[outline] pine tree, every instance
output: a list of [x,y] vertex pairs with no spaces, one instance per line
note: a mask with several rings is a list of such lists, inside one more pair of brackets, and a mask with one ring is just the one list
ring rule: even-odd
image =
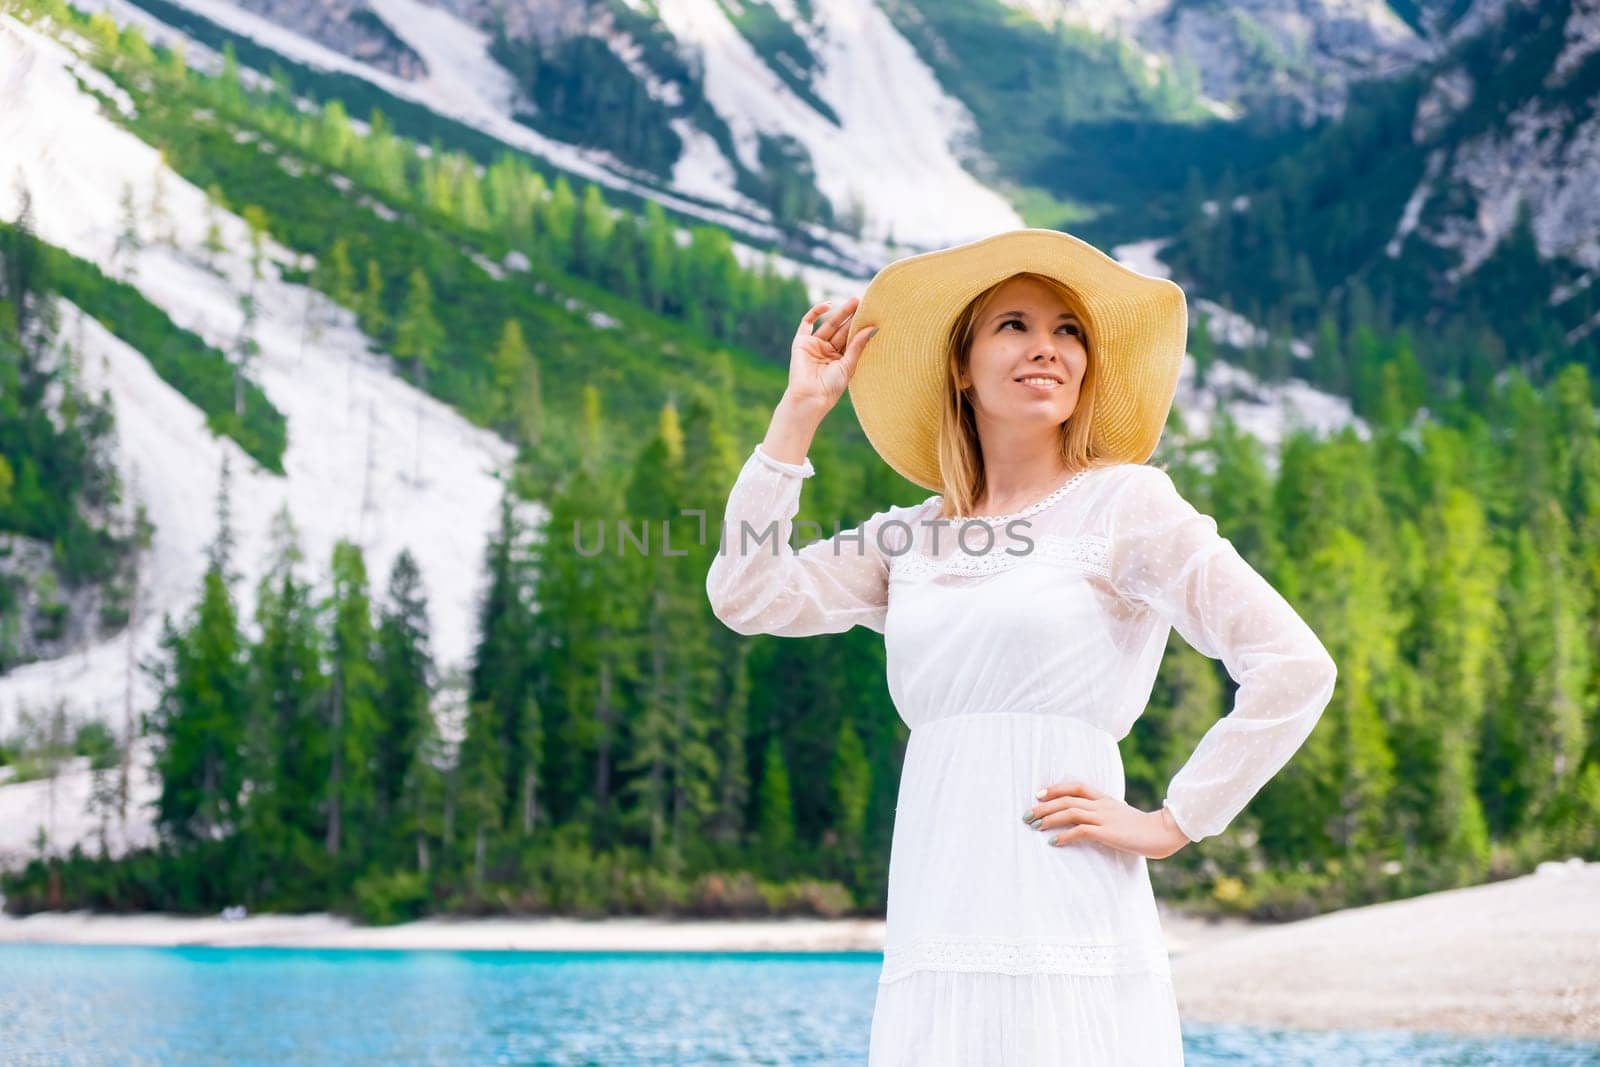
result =
[[509,319],[504,323],[498,344],[489,361],[495,393],[492,409],[496,421],[503,421],[513,416],[519,409],[520,399],[518,393],[531,366],[531,355],[524,339],[520,321]]
[[445,747],[431,709],[424,709],[425,714],[418,726],[417,740],[402,788],[395,831],[397,836],[414,843],[416,868],[424,877],[430,873],[432,866],[433,845],[445,840],[446,782]]
[[206,218],[206,229],[202,244],[206,255],[205,266],[215,271],[217,258],[226,250],[221,233],[218,207],[223,201],[223,195],[219,186],[212,184],[207,191]]
[[505,804],[506,759],[494,710],[486,701],[474,701],[470,703],[465,735],[459,751],[456,769],[457,781],[457,810],[465,828],[470,832],[473,845],[473,888],[478,893],[483,891],[489,839],[502,827]]
[[369,337],[379,338],[387,328],[387,317],[384,306],[383,297],[384,285],[382,272],[376,260],[368,259],[366,269],[366,283],[357,305],[358,319],[362,329]]
[[[705,699],[717,748],[717,805],[708,832],[713,840],[729,846],[737,844],[744,829],[750,783],[749,759],[746,753],[751,682],[748,664],[752,643],[741,635],[708,621],[705,625],[707,635]],[[735,439],[724,429],[732,420],[731,364],[724,350],[708,370],[708,387],[697,392],[688,407],[684,436],[684,500],[714,501],[733,483],[742,462]],[[722,516],[713,508],[695,518],[701,527],[684,563],[692,577],[705,574],[717,550]],[[702,619],[709,620],[709,607],[691,586],[690,593]]]
[[113,247],[112,262],[118,278],[123,281],[131,283],[137,275],[137,256],[144,246],[139,230],[138,215],[131,184],[124,182],[120,199],[120,217],[118,234]]
[[409,550],[401,550],[392,566],[378,630],[378,706],[383,709],[376,762],[378,817],[387,826],[398,811],[431,714],[430,707],[435,678],[430,646],[428,608],[420,571]]
[[577,213],[577,199],[571,186],[564,174],[557,177],[553,186],[551,196],[541,204],[542,209],[538,214],[541,232],[547,239],[546,244],[558,268],[565,270],[571,267],[573,260],[573,232]]
[[[218,506],[221,521],[191,625],[181,631],[165,618],[161,642],[164,655],[157,667],[158,701],[146,728],[155,737],[156,765],[161,777],[161,791],[157,803],[157,824],[165,838],[179,843],[220,839],[237,828],[245,776],[246,726],[250,701],[247,671],[227,570],[231,549],[231,531],[226,520],[228,483],[225,476]],[[220,881],[231,872],[216,872]]]
[[574,217],[574,228],[571,235],[573,272],[586,277],[599,277],[606,265],[606,250],[611,240],[614,227],[611,211],[604,199],[598,186],[592,182],[586,184],[580,208]]
[[151,198],[149,212],[152,234],[155,241],[170,247],[175,246],[176,241],[172,218],[168,203],[165,175],[170,166],[166,150],[162,148],[153,177]]
[[1211,336],[1209,316],[1202,312],[1198,315],[1189,351],[1195,365],[1195,385],[1202,387],[1206,384],[1209,371],[1216,358],[1215,344]]
[[795,841],[795,829],[793,807],[788,770],[778,738],[774,736],[769,739],[764,752],[764,768],[758,791],[759,808],[757,822],[760,849],[769,860],[780,861],[787,858]]
[[292,518],[284,506],[273,519],[273,560],[259,582],[256,615],[259,638],[250,650],[251,686],[254,701],[248,748],[251,755],[250,837],[263,861],[256,881],[265,897],[299,893],[314,901],[322,883],[317,846],[326,833],[327,736],[322,722],[327,682],[322,661],[322,642],[310,586],[299,574],[302,556]]
[[426,275],[418,268],[413,268],[409,276],[409,287],[401,318],[396,327],[395,356],[412,363],[415,385],[418,391],[416,403],[417,443],[414,477],[416,484],[421,484],[422,426],[422,394],[426,392],[426,371],[436,364],[445,340],[443,329],[433,314],[433,293]]
[[264,210],[257,205],[251,204],[245,206],[242,212],[242,217],[247,224],[250,246],[251,292],[254,293],[254,283],[264,277],[265,250],[264,243],[268,227],[268,218]]
[[1496,594],[1504,567],[1503,552],[1490,543],[1480,502],[1459,487],[1445,485],[1437,502],[1427,506],[1422,527],[1428,542],[1428,576],[1424,584],[1422,613],[1431,623],[1419,656],[1426,688],[1424,709],[1451,708],[1450,716],[1428,715],[1426,722],[1411,725],[1410,765],[1402,764],[1397,777],[1422,786],[1415,813],[1422,828],[1429,832],[1442,860],[1454,870],[1454,884],[1465,884],[1481,876],[1488,857],[1488,832],[1474,774],[1480,725],[1498,686],[1496,675],[1504,642]]
[[343,307],[360,309],[357,303],[357,295],[354,269],[349,258],[347,239],[341,237],[335,240],[324,259],[318,261],[314,274],[313,285],[327,294],[336,303]]
[[489,213],[483,198],[482,181],[473,162],[468,157],[457,155],[455,159],[455,174],[457,209],[457,217],[468,230],[485,231],[490,227]]
[[532,627],[529,608],[531,578],[525,546],[526,531],[517,513],[509,484],[501,497],[498,527],[488,546],[486,564],[488,583],[478,614],[479,640],[470,677],[469,699],[475,709],[480,708],[502,754],[502,782],[498,793],[505,808],[497,825],[520,825],[526,830],[526,822],[511,805],[532,803],[522,795],[526,780],[536,780],[538,753],[524,747],[540,735],[525,719],[538,711],[532,697],[528,641]]
[[854,854],[860,847],[866,828],[866,813],[871,790],[871,770],[862,740],[847,717],[841,721],[830,781],[836,815],[835,826],[841,841],[848,852]]
[[349,869],[359,869],[373,843],[378,716],[376,701],[379,679],[373,663],[375,643],[365,566],[359,547],[342,540],[335,545],[332,564],[333,590],[326,607],[330,617],[328,713],[329,773],[329,814],[325,848],[329,855],[343,859]]
[[325,103],[318,117],[314,139],[313,150],[323,161],[336,169],[345,169],[354,136],[343,103],[336,98]]
[[242,419],[244,415],[244,383],[253,362],[260,352],[260,347],[255,335],[256,303],[253,286],[250,290],[238,296],[241,313],[241,326],[231,350],[233,367],[234,401],[234,414]]
[[[631,773],[634,821],[648,828],[652,851],[667,846],[667,860],[675,864],[715,815],[718,773],[716,751],[711,741],[714,713],[708,702],[715,676],[703,614],[703,572],[693,572],[686,564],[687,545],[693,540],[679,512],[683,502],[684,466],[683,438],[675,407],[670,402],[662,408],[656,435],[646,444],[634,466],[627,492],[627,514],[639,520],[644,536],[638,550],[630,543],[618,545],[624,556],[640,560],[643,579],[627,583],[638,591],[640,628],[634,640],[643,687],[641,705],[633,717],[630,750],[624,769]],[[675,540],[668,540],[671,521],[678,520]]]
[[188,66],[186,58],[186,48],[183,38],[175,38],[165,45],[167,50],[161,69],[163,76],[180,84],[187,80],[188,73]]
[[542,442],[545,423],[545,411],[538,358],[530,352],[525,362],[523,372],[517,386],[514,414],[520,438],[534,448],[538,448]]
[[527,644],[550,718],[554,747],[567,756],[547,763],[545,809],[567,818],[587,812],[595,847],[605,847],[615,826],[613,801],[622,727],[630,711],[628,694],[636,689],[639,666],[633,647],[643,603],[637,591],[645,579],[638,555],[620,556],[607,548],[608,528],[625,507],[612,478],[603,473],[598,393],[586,386],[577,464],[547,497],[548,521],[533,541],[535,554],[530,566],[535,581],[533,630]]
[[667,217],[659,202],[652,199],[647,201],[645,208],[644,253],[640,267],[640,294],[642,302],[652,310],[662,314],[668,310],[671,291],[673,260],[677,250],[675,227]]

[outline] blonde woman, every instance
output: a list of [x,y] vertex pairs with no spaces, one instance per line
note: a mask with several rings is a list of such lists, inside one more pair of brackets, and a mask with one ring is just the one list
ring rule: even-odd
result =
[[[910,732],[899,787],[889,869],[885,948],[870,1036],[870,1065],[1182,1064],[1180,1022],[1147,863],[1223,830],[1306,739],[1333,694],[1337,666],[1306,622],[1149,460],[1170,410],[1187,338],[1186,298],[1177,284],[1131,271],[1075,236],[1028,228],[893,262],[824,320],[825,303],[805,313],[793,343],[787,390],[732,488],[706,589],[717,618],[739,633],[802,637],[866,626],[885,635],[888,692]],[[1153,812],[1126,804],[1118,743],[1144,710],[1172,628],[1200,652],[1222,660],[1239,686],[1231,711],[1210,727]],[[794,551],[788,544],[815,430],[848,386],[863,431],[887,464],[937,496],[879,511],[855,528]]]

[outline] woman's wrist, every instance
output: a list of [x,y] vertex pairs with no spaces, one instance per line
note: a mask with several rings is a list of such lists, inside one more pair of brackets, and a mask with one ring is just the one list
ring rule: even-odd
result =
[[763,451],[772,458],[786,463],[799,464],[804,462],[815,434],[829,408],[819,402],[803,398],[797,398],[786,392],[775,409],[762,445]]
[[1180,848],[1193,842],[1178,824],[1171,810],[1164,805],[1159,808],[1157,813],[1163,825],[1179,849]]

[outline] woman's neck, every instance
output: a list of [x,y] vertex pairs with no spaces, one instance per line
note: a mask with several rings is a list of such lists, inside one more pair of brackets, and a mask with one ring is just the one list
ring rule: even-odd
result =
[[984,490],[971,512],[977,515],[1006,515],[1025,508],[1048,494],[1070,477],[1074,471],[1057,461],[1047,465],[1029,464],[1028,469],[986,469]]

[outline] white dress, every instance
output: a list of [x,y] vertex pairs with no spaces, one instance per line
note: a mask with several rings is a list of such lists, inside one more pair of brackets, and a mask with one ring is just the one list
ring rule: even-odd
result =
[[794,550],[788,543],[803,481],[815,468],[776,461],[757,445],[730,492],[719,547],[706,579],[716,617],[739,633],[801,636],[840,632],[860,624],[885,634],[888,689],[909,734],[898,793],[888,879],[885,947],[871,1027],[869,1065],[1164,1065],[1184,1062],[1168,956],[1144,857],[1092,841],[1055,846],[1021,820],[1042,786],[1076,780],[1123,799],[1124,779],[1118,745],[1147,704],[1171,628],[1202,653],[1222,660],[1239,686],[1231,712],[1213,724],[1167,787],[1164,803],[1192,841],[1219,833],[1305,740],[1331,697],[1337,668],[1322,643],[1290,605],[1180,493],[1163,469],[1136,463],[1080,471],[1035,504],[1010,515],[940,522],[939,497],[878,512],[854,529]]

